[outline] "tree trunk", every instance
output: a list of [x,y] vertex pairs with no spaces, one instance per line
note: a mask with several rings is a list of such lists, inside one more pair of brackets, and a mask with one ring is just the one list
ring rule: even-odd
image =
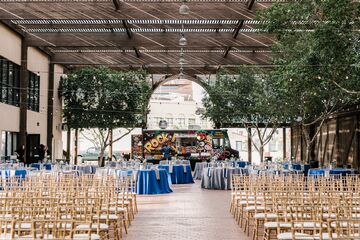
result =
[[312,161],[311,157],[312,143],[307,143],[306,150],[306,156],[305,163],[309,163],[310,161],[311,159]]
[[99,154],[99,167],[104,167],[105,166],[105,162],[104,155],[105,150],[102,149]]
[[259,148],[260,162],[263,162],[264,148],[263,144],[262,146],[261,144]]
[[66,151],[66,161],[70,162],[71,144],[71,131],[70,127],[68,127],[67,132],[67,136]]
[[109,129],[109,161],[112,161],[113,155],[113,129]]
[[76,128],[75,131],[75,140],[74,155],[74,165],[77,165],[78,153],[78,128]]

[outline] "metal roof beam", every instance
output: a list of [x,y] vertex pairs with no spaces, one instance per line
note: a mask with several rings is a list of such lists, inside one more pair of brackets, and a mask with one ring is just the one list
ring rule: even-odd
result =
[[135,47],[133,47],[133,48],[135,52],[136,57],[139,58],[140,58],[140,54],[139,50]]
[[132,37],[132,33],[130,29],[129,28],[127,20],[122,20],[123,26],[124,27],[129,38],[130,40]]
[[116,11],[118,11],[119,10],[121,5],[120,0],[113,0],[113,3]]
[[238,22],[236,28],[234,30],[233,34],[233,38],[236,39],[239,33],[241,28],[242,28],[244,24],[244,20],[238,20]]
[[226,58],[228,54],[232,47],[230,46],[226,48],[224,52],[223,57]]
[[255,0],[248,0],[247,2],[247,6],[248,10],[251,10],[255,3]]

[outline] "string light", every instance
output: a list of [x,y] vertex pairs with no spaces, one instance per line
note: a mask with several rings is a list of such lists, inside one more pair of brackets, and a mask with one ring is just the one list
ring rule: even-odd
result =
[[182,46],[186,46],[187,44],[187,39],[185,37],[183,33],[181,33],[181,38],[179,40],[179,45]]
[[189,7],[185,4],[186,2],[186,0],[183,0],[182,4],[179,9],[179,14],[186,15],[190,13],[190,11]]

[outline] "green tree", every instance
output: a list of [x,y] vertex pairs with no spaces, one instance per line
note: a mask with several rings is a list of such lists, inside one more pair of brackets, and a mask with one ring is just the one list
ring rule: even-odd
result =
[[270,73],[272,81],[278,90],[280,96],[288,105],[293,114],[292,123],[300,126],[305,138],[307,152],[305,161],[310,160],[313,147],[317,136],[326,119],[333,114],[359,102],[359,97],[356,93],[360,91],[360,70],[359,65],[360,61],[359,26],[359,19],[360,11],[359,2],[348,0],[304,0],[300,1],[290,1],[285,4],[276,3],[260,13],[259,18],[266,23],[260,26],[273,35],[276,41],[273,47],[273,63],[275,67]]
[[147,103],[151,93],[149,85],[146,80],[146,72],[142,70],[134,71],[121,72],[102,67],[100,68],[89,68],[81,69],[71,73],[61,81],[61,93],[64,103],[63,117],[68,127],[78,129],[89,128],[98,128],[95,135],[99,138],[93,141],[100,143],[100,166],[104,166],[104,154],[106,147],[116,141],[122,138],[113,139],[111,136],[112,129],[122,127],[131,129],[135,127],[140,127],[144,125],[144,119],[146,119]]
[[[288,121],[287,108],[277,94],[277,90],[268,77],[266,73],[257,68],[240,67],[236,74],[229,74],[224,70],[220,70],[217,74],[216,85],[208,87],[208,95],[203,98],[205,110],[203,117],[209,118],[216,123],[217,127],[231,127],[238,126],[245,127],[248,132],[254,147],[259,152],[261,161],[263,161],[264,147],[272,138],[278,127]],[[250,128],[255,131],[249,132]]]

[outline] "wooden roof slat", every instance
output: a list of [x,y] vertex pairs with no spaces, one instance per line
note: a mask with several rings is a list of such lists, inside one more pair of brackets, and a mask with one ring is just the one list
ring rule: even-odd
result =
[[29,46],[38,47],[51,54],[53,63],[63,64],[67,68],[76,68],[84,66],[98,66],[102,65],[123,70],[141,67],[148,69],[150,73],[167,73],[171,74],[179,72],[179,44],[180,32],[184,32],[188,44],[184,47],[185,73],[197,74],[214,73],[221,65],[233,70],[239,65],[254,65],[268,67],[270,62],[270,48],[274,42],[273,35],[257,30],[259,21],[255,20],[256,11],[267,7],[271,4],[271,0],[228,0],[224,1],[200,0],[186,0],[191,12],[187,15],[178,14],[181,0],[53,0],[28,0],[24,2],[16,0],[0,0],[0,21],[4,21],[12,28],[26,35],[26,40]]
[[[131,41],[125,33],[113,33],[73,33],[69,34],[63,33],[37,33],[36,36],[31,35],[27,38],[30,46],[61,46],[65,47],[78,46],[101,46],[106,47],[117,46],[121,46],[125,48],[136,46],[153,49],[166,47],[171,48],[179,47],[178,43],[179,35],[178,33],[146,33],[144,34],[134,33]],[[228,46],[271,46],[274,42],[270,35],[255,33],[241,33],[242,38],[233,39],[230,33],[192,33],[185,35],[188,41],[188,46],[196,48],[212,48]],[[42,42],[39,38],[46,40]],[[53,45],[48,45],[50,41]]]
[[[179,14],[180,3],[136,3],[122,2],[120,9],[115,12],[113,2],[90,2],[86,3],[76,2],[67,3],[51,2],[22,3],[6,2],[0,2],[0,19],[56,19],[81,18],[94,19],[98,18],[121,19],[136,19],[140,18],[147,19],[255,19],[255,11],[264,8],[271,3],[259,4],[255,5],[251,12],[247,8],[246,3],[236,3],[232,2],[224,3],[186,3],[192,11],[187,15],[183,15]],[[10,13],[16,13],[15,15]]]

